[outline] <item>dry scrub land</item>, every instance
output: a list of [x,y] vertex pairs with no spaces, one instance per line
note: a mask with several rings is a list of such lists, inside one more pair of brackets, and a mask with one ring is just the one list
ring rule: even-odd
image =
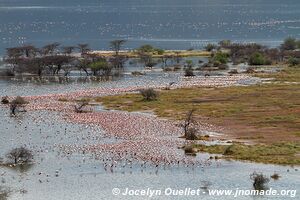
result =
[[[208,122],[225,128],[223,139],[231,139],[235,142],[230,146],[212,146],[194,145],[198,151],[203,151],[212,153],[223,154],[223,158],[230,158],[268,163],[283,164],[300,164],[300,67],[293,68],[285,67],[282,71],[269,74],[254,74],[264,78],[272,78],[272,80],[258,85],[248,86],[240,86],[220,88],[195,87],[161,91],[158,100],[147,102],[138,94],[128,94],[116,96],[98,97],[95,101],[102,102],[107,108],[131,111],[151,111],[160,117],[176,120],[180,120],[184,119],[187,112],[192,109],[196,109],[195,115],[196,119],[202,122]],[[245,142],[252,145],[247,145],[240,142]]]

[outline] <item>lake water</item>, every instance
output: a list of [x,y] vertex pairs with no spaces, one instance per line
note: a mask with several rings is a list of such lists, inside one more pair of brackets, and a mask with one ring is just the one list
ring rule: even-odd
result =
[[67,45],[85,42],[90,44],[95,49],[108,49],[108,41],[121,38],[128,40],[126,48],[134,48],[142,44],[149,43],[167,49],[177,49],[200,48],[208,42],[214,42],[224,39],[229,39],[239,42],[257,42],[276,47],[287,36],[300,37],[300,0],[288,0],[284,1],[278,0],[243,0],[239,1],[231,0],[128,0],[87,0],[83,1],[77,0],[66,0],[62,1],[52,0],[0,0],[0,54],[4,53],[5,48],[28,43],[36,45],[42,45],[52,42],[60,42]]
[[[208,42],[214,42],[224,39],[231,39],[238,42],[258,42],[275,47],[287,36],[300,37],[300,1],[296,0],[278,1],[280,0],[248,1],[218,0],[96,0],[66,0],[60,1],[42,0],[0,0],[0,55],[4,54],[5,48],[28,43],[40,46],[52,42],[60,42],[65,45],[87,42],[95,49],[108,49],[108,41],[115,39],[127,39],[126,48],[134,48],[142,44],[149,43],[166,49],[177,49],[200,48]],[[252,189],[252,182],[248,176],[255,171],[264,173],[268,177],[276,172],[282,177],[277,181],[271,180],[268,187],[279,190],[284,189],[294,190],[299,188],[299,167],[269,165],[234,161],[212,160],[208,166],[204,164],[196,167],[182,165],[169,167],[148,165],[140,168],[140,163],[127,164],[125,168],[119,163],[113,172],[105,169],[103,159],[97,159],[93,153],[75,152],[67,155],[60,147],[66,147],[111,144],[122,142],[121,138],[108,137],[102,127],[89,126],[65,121],[62,116],[55,112],[38,111],[23,113],[16,117],[9,116],[9,108],[0,104],[0,157],[5,158],[5,154],[14,147],[25,146],[33,150],[35,157],[35,163],[31,168],[19,170],[0,166],[0,187],[8,187],[11,191],[8,199],[17,200],[33,200],[37,199],[54,200],[62,199],[67,200],[84,199],[88,200],[109,199],[145,199],[144,197],[112,196],[112,188],[117,187],[124,191],[126,187],[134,189],[165,189],[169,187],[176,189],[190,188],[195,189],[201,188],[201,196],[191,197],[158,196],[152,199],[221,199],[217,196],[208,196],[206,189]],[[21,95],[25,96],[67,92],[96,88],[113,89],[140,86],[167,85],[171,82],[180,82],[183,72],[168,73],[155,71],[147,72],[145,76],[135,77],[129,75],[132,70],[142,70],[141,66],[135,65],[125,69],[125,75],[113,81],[105,82],[93,82],[88,78],[84,82],[74,81],[70,83],[59,84],[50,82],[40,83],[33,78],[22,77],[18,80],[0,80],[0,93],[7,95]],[[245,196],[236,199],[287,199],[290,197],[278,196],[270,198],[266,196]],[[198,154],[193,160],[207,161],[210,155]],[[173,145],[172,149],[182,156],[184,151]],[[232,196],[222,196],[222,199],[232,199]],[[201,72],[195,72],[199,76]]]

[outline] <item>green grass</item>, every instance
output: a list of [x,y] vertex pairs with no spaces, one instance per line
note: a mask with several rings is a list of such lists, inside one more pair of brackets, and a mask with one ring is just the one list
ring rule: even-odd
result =
[[212,88],[189,88],[166,91],[161,91],[158,101],[145,102],[139,94],[129,94],[118,96],[109,96],[96,99],[101,102],[108,108],[130,111],[135,111],[150,110],[160,117],[183,120],[188,110],[196,109],[195,115],[216,119],[214,121],[221,125],[223,120],[233,120],[242,125],[253,126],[258,128],[265,127],[281,127],[277,131],[289,130],[285,133],[299,131],[300,115],[300,92],[299,85],[293,84],[265,84],[246,87]]
[[[282,164],[299,164],[300,154],[299,144],[300,140],[300,88],[299,84],[300,80],[300,68],[291,68],[287,67],[282,71],[277,73],[265,74],[258,74],[258,76],[275,79],[267,84],[263,84],[244,87],[244,86],[221,88],[208,88],[204,87],[194,88],[186,88],[171,90],[162,90],[157,101],[143,101],[143,97],[139,94],[129,94],[114,96],[100,97],[93,99],[109,108],[130,111],[151,111],[160,117],[176,120],[183,120],[189,110],[195,109],[195,119],[202,120],[209,119],[211,123],[235,130],[239,133],[244,132],[235,139],[246,139],[258,144],[250,146],[239,144],[233,144],[233,155],[225,155],[224,157],[229,158],[259,162]],[[199,150],[211,153],[217,153],[222,154],[228,146],[202,146]],[[283,143],[278,145],[279,141]]]
[[273,164],[292,165],[300,165],[300,157],[296,155],[300,150],[300,143],[281,143],[269,145],[264,144],[248,145],[235,143],[231,145],[215,145],[211,146],[199,145],[192,145],[192,147],[197,149],[201,152],[205,152],[213,154],[222,154],[222,158],[229,159],[242,160],[246,160],[256,162]]

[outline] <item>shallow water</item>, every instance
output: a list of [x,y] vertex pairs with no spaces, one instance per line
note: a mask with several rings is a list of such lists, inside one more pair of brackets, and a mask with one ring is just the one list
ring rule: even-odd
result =
[[[120,188],[123,192],[125,188],[136,189],[165,189],[170,187],[176,189],[183,189],[187,187],[194,189],[206,186],[210,189],[252,189],[252,184],[249,175],[255,171],[270,176],[275,172],[280,174],[281,178],[277,181],[270,180],[269,187],[276,189],[298,189],[300,185],[298,180],[300,173],[291,167],[258,164],[242,162],[213,160],[207,163],[196,166],[177,165],[156,167],[150,164],[142,168],[138,162],[124,167],[120,164],[112,170],[106,170],[103,166],[103,161],[90,153],[76,152],[69,154],[61,150],[60,146],[81,146],[93,144],[108,144],[123,141],[113,137],[107,136],[101,128],[96,126],[88,126],[65,122],[60,114],[50,113],[44,111],[23,113],[16,118],[8,116],[8,108],[1,106],[0,111],[2,118],[0,122],[1,130],[0,134],[1,158],[13,147],[25,146],[33,150],[35,157],[35,164],[28,169],[20,171],[4,167],[0,168],[2,183],[0,184],[11,188],[12,192],[9,199],[19,200],[20,199],[28,200],[43,199],[48,200],[67,199],[84,199],[88,200],[99,199],[145,199],[141,197],[121,196],[112,195],[112,188]],[[154,199],[200,199],[195,197],[158,196]],[[220,199],[209,195],[205,189],[201,189],[201,199]],[[199,154],[194,160],[204,161],[208,159],[209,154]],[[239,199],[271,199],[267,197],[239,197]],[[183,150],[177,149],[178,153],[183,155]],[[233,199],[223,195],[222,199]],[[274,199],[287,199],[279,196]]]
[[130,0],[88,0],[84,1],[76,0],[55,1],[51,0],[0,0],[0,55],[3,55],[5,48],[26,43],[31,43],[39,46],[51,42],[60,42],[64,44],[73,45],[84,42],[88,43],[95,49],[108,49],[108,42],[117,38],[127,39],[126,48],[136,48],[142,44],[149,43],[162,48],[173,49],[201,48],[209,42],[216,42],[223,39],[230,39],[237,42],[257,42],[272,46],[278,46],[285,37],[290,36],[299,37],[300,21],[300,2],[296,0],[288,0],[284,1],[276,0],[253,1],[247,0],[238,1],[232,0],[215,0],[211,1],[205,0]]

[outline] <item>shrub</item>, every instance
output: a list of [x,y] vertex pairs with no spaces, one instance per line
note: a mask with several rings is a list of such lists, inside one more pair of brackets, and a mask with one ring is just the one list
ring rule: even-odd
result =
[[253,182],[253,186],[255,190],[263,190],[267,189],[267,188],[266,184],[270,182],[269,178],[268,178],[262,174],[259,174],[255,172],[254,173],[250,175],[250,178]]
[[[18,96],[13,100],[12,100],[10,104],[10,108],[11,114],[15,115],[16,113],[17,108],[19,107],[23,107],[23,105],[28,103],[29,102],[25,101],[25,99],[19,96]],[[25,108],[23,111],[24,112],[26,112]]]
[[179,65],[175,65],[174,67],[174,71],[176,71],[181,70],[181,66]]
[[197,152],[197,149],[192,147],[193,146],[187,146],[185,147],[184,148],[185,155],[186,154],[195,156]]
[[162,70],[166,72],[172,71],[174,70],[170,67],[166,67]]
[[285,39],[283,44],[281,44],[281,49],[284,50],[295,50],[297,47],[297,40],[295,38],[289,37]]
[[231,145],[227,147],[224,152],[223,155],[232,155],[234,152],[233,147],[234,149],[234,145]]
[[144,75],[144,73],[137,71],[133,71],[131,74],[134,76],[139,76]]
[[277,173],[275,173],[269,177],[273,178],[271,179],[278,180],[280,177],[281,176]]
[[3,97],[2,96],[1,103],[4,104],[8,104],[9,102],[9,101],[7,96]]
[[263,55],[261,53],[257,52],[253,54],[252,54],[249,60],[249,64],[252,65],[264,65],[265,63],[265,59]]
[[185,135],[186,135],[186,140],[198,140],[197,131],[197,129],[193,127],[188,127],[188,128]]
[[222,64],[227,64],[228,60],[228,56],[229,57],[227,53],[224,53],[219,51],[219,52],[216,53],[213,58],[213,62],[218,62]]
[[21,105],[29,103],[23,98],[24,97],[18,96],[13,100],[12,101],[11,103],[14,104]]
[[192,68],[188,67],[190,68],[186,68],[185,71],[185,76],[188,77],[195,76]]
[[81,113],[86,112],[82,109],[84,109],[84,107],[88,105],[88,101],[81,101],[81,102],[77,107],[76,105],[74,106],[76,114],[77,113]]
[[158,96],[159,96],[158,92],[151,88],[147,89],[143,89],[139,91],[142,96],[143,96],[144,100],[149,101],[157,100]]
[[300,64],[300,60],[296,58],[292,57],[291,56],[288,60],[288,64],[291,66],[295,66]]
[[27,149],[23,147],[19,147],[21,148],[16,148],[10,151],[6,156],[9,159],[15,164],[21,164],[30,162],[33,158],[33,155],[30,150]]
[[233,69],[228,72],[230,74],[238,74],[238,70],[237,69]]

